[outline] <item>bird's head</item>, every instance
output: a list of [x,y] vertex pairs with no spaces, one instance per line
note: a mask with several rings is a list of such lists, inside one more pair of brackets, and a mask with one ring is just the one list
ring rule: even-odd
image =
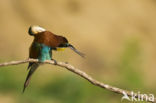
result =
[[85,57],[85,54],[82,53],[76,49],[73,45],[69,44],[67,39],[65,37],[59,36],[58,36],[60,40],[60,44],[61,43],[58,47],[57,50],[62,50],[63,49],[64,51],[64,48],[68,47],[78,54],[82,57]]
[[44,28],[37,25],[33,25],[31,26],[30,26],[28,31],[29,35],[33,36],[41,32],[43,32],[47,30],[45,29]]

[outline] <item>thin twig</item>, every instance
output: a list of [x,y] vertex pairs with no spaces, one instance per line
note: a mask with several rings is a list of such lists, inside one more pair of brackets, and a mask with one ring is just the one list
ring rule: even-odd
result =
[[[55,63],[54,61],[50,61],[48,60],[43,63],[50,64],[58,66],[65,68],[70,71],[78,75],[87,80],[92,84],[99,87],[106,89],[106,90],[114,92],[120,94],[124,95],[125,92],[128,96],[129,96],[131,97],[135,95],[135,98],[139,98],[140,97],[137,93],[133,93],[133,94],[129,91],[118,88],[104,83],[98,81],[94,79],[90,76],[84,72],[67,63],[61,62],[59,62]],[[0,67],[12,65],[16,65],[30,62],[38,62],[38,60],[36,59],[26,59],[28,60],[14,61],[3,63],[0,64]],[[143,100],[145,100],[149,102],[155,103],[156,99],[153,100],[155,101],[151,101],[151,98],[150,100],[148,96],[147,99],[144,95]]]

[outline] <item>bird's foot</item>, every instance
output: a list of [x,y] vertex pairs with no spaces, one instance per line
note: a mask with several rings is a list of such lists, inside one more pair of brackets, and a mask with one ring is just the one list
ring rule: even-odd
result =
[[54,65],[57,65],[57,61],[55,59],[51,59],[53,62],[54,60]]

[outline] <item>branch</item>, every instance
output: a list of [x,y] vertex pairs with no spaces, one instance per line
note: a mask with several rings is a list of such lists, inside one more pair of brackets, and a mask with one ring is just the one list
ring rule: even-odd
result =
[[[126,93],[127,95],[131,97],[135,95],[135,98],[140,98],[139,94],[135,93],[132,94],[130,91],[125,90],[109,85],[98,81],[94,79],[90,76],[84,72],[67,63],[61,62],[59,62],[55,63],[54,61],[50,61],[48,60],[44,62],[46,64],[50,64],[58,66],[65,68],[70,71],[78,75],[87,80],[92,84],[99,87],[103,88],[109,91],[110,91],[123,95]],[[0,67],[12,65],[16,65],[30,62],[38,62],[38,60],[36,59],[26,59],[28,60],[14,61],[3,63],[0,64]],[[145,100],[149,102],[155,103],[156,99],[156,97],[153,102],[150,98],[149,100],[150,97],[146,96],[148,97],[143,96],[143,100]]]

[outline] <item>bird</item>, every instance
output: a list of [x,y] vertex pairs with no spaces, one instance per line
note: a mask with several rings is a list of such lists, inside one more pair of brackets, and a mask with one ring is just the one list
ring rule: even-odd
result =
[[33,73],[34,73],[39,66],[46,60],[54,60],[54,64],[56,64],[57,63],[55,59],[52,58],[52,50],[53,50],[57,51],[62,50],[66,48],[70,48],[71,49],[82,57],[83,57],[84,59],[85,55],[86,54],[82,53],[76,49],[73,45],[68,42],[67,38],[59,35],[57,35],[51,32],[40,26],[36,25],[33,25],[29,27],[28,32],[29,35],[34,37],[34,39],[29,49],[29,58],[38,59],[39,61],[38,63],[30,62],[28,66],[28,69],[29,71],[24,84],[23,92],[23,94],[25,90],[27,86],[28,86]]

